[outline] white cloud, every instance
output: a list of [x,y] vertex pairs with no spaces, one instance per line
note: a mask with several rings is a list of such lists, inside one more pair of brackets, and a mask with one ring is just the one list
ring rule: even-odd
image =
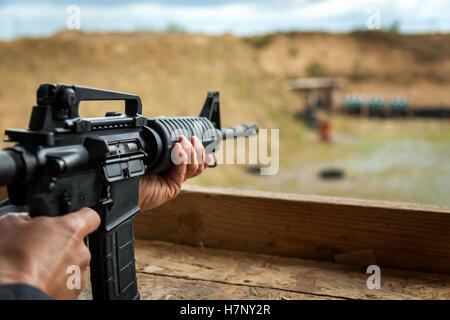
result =
[[[395,20],[401,20],[403,31],[441,31],[448,32],[450,28],[449,15],[450,1],[442,0],[429,1],[407,0],[400,1],[380,0],[325,0],[321,1],[292,0],[288,1],[259,1],[222,3],[217,5],[183,4],[168,4],[163,2],[141,3],[122,3],[109,6],[84,3],[81,7],[81,28],[88,31],[129,31],[138,28],[163,29],[170,23],[176,23],[193,32],[214,33],[233,32],[239,34],[249,34],[291,29],[318,29],[332,31],[346,31],[358,26],[364,26],[367,17],[366,8],[374,4],[380,6],[382,25],[388,25]],[[45,35],[64,28],[67,16],[66,6],[59,4],[42,4],[34,2],[27,4],[7,4],[0,7],[0,38],[12,38],[18,34],[37,35]]]

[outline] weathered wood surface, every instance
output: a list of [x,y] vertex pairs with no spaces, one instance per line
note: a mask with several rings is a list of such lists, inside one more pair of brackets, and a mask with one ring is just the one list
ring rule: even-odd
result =
[[0,187],[0,201],[1,201],[7,198],[7,192],[6,187]]
[[[450,299],[450,276],[408,271],[403,271],[381,268],[381,289],[368,290],[366,284],[369,274],[365,274],[365,268],[349,265],[234,251],[200,247],[196,247],[156,241],[136,240],[136,253],[138,277],[140,292],[143,299]],[[89,288],[86,288],[81,298],[89,298]]]
[[[187,279],[172,277],[168,277],[142,273],[138,273],[137,276],[140,290],[141,300],[234,300],[238,299],[249,300],[278,300],[282,299],[291,300],[342,300],[329,297],[320,297],[312,295],[267,288],[256,288],[249,286],[244,286],[214,282],[210,281]],[[80,296],[79,300],[91,300],[90,288],[88,285]]]
[[136,237],[149,240],[159,240],[192,245],[262,253],[318,260],[348,262],[364,264],[373,263],[386,267],[442,273],[450,273],[450,208],[437,206],[362,200],[249,191],[225,190],[214,188],[186,187],[177,198],[154,210],[136,215]]

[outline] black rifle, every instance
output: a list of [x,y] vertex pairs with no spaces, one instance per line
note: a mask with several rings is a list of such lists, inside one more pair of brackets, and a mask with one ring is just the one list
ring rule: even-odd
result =
[[[136,277],[134,250],[134,215],[139,211],[138,202],[139,179],[144,173],[157,174],[164,172],[172,165],[171,154],[174,144],[182,133],[188,138],[195,135],[200,139],[209,153],[214,150],[222,139],[232,136],[247,136],[256,134],[258,128],[253,124],[224,129],[220,125],[219,92],[209,92],[199,117],[169,117],[143,118],[141,100],[135,95],[78,86],[47,84],[42,84],[37,91],[37,104],[33,109],[28,130],[9,129],[4,132],[9,138],[5,141],[18,143],[0,152],[0,186],[7,185],[9,199],[0,203],[0,214],[27,210],[31,216],[58,216],[87,207],[97,210],[101,218],[101,226],[89,238],[89,247],[92,257],[90,267],[93,299],[139,299]],[[105,117],[93,118],[80,118],[78,111],[80,101],[87,100],[125,100],[125,115],[110,110]]]

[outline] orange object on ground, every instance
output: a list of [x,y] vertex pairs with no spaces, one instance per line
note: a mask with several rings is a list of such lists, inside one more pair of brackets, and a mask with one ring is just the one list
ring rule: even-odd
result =
[[328,121],[321,121],[319,125],[319,137],[321,141],[327,142],[331,141],[332,130],[331,123]]

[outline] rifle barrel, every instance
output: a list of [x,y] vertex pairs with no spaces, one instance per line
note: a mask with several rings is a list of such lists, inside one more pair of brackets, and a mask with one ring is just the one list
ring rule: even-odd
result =
[[257,125],[255,124],[243,124],[243,125],[231,127],[229,128],[222,128],[221,130],[223,139],[246,137],[253,136],[257,134],[259,129]]

